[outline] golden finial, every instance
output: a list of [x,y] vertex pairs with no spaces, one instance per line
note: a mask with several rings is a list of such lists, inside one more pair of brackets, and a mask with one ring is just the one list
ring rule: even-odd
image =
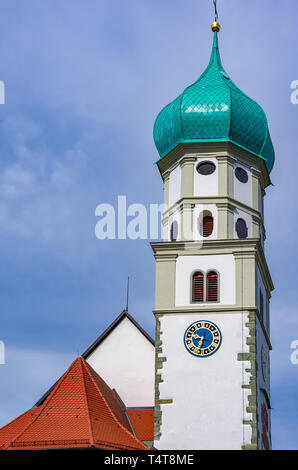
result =
[[213,32],[219,32],[221,28],[219,22],[215,21],[211,24],[211,28]]

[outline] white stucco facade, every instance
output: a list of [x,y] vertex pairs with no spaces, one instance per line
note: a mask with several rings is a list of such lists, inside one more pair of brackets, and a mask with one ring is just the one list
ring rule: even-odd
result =
[[169,207],[170,207],[174,204],[180,199],[181,189],[181,167],[182,166],[178,165],[170,172],[169,181]]
[[[217,233],[218,235],[218,219],[217,208],[216,204],[196,204],[193,211],[193,235],[195,241],[200,240],[214,239],[218,238]],[[209,237],[202,237],[202,229],[203,217],[206,215],[210,215],[213,219],[213,231]]]
[[[252,191],[251,172],[248,167],[245,166],[238,163],[237,162],[234,166],[234,199],[235,199],[249,206],[251,206],[252,202]],[[246,172],[248,176],[248,182],[244,183],[238,180],[235,174],[235,171],[237,167],[239,167],[246,171]]]
[[181,212],[177,210],[172,214],[170,216],[168,220],[168,226],[167,224],[168,229],[167,234],[167,240],[170,241],[171,241],[171,229],[173,222],[176,222],[177,224],[177,241],[179,241],[181,237]]
[[[163,341],[162,346],[166,360],[163,365],[162,376],[163,381],[160,385],[160,399],[172,399],[174,403],[161,405],[162,413],[161,438],[155,444],[158,449],[241,449],[241,446],[251,442],[251,426],[243,424],[243,420],[250,420],[252,415],[245,410],[248,405],[248,390],[242,388],[242,385],[248,384],[250,376],[245,370],[250,367],[249,362],[238,360],[238,353],[249,351],[245,340],[249,335],[249,331],[245,324],[248,319],[248,313],[243,313],[176,315],[168,315],[160,318]],[[222,343],[219,349],[214,355],[207,358],[195,357],[189,353],[184,344],[184,332],[190,324],[199,320],[205,320],[214,322],[222,332]]]
[[117,326],[98,346],[87,358],[87,361],[112,389],[115,388],[120,397],[127,407],[147,407],[154,406],[154,380],[155,350],[154,346],[129,319],[125,317]]
[[252,219],[251,215],[244,211],[239,209],[240,208],[236,208],[234,211],[234,238],[237,239],[239,238],[237,233],[236,230],[236,223],[238,219],[242,219],[245,221],[247,229],[247,238],[251,238],[252,236]]
[[[256,324],[257,356],[257,362],[259,366],[257,373],[257,389],[258,397],[257,395],[258,428],[258,447],[262,450],[264,447],[264,441],[268,438],[270,444],[271,446],[271,424],[270,415],[271,411],[270,398],[270,350],[262,328],[260,323],[257,319]],[[268,417],[268,427],[267,424],[266,413]]]
[[[218,163],[216,157],[208,157],[206,158],[198,158],[194,166],[194,196],[197,197],[209,197],[209,196],[213,197],[218,195]],[[208,175],[201,175],[197,170],[197,166],[204,162],[212,162],[215,166],[215,170],[212,174]]]
[[194,255],[185,255],[177,257],[176,266],[175,306],[191,306],[191,282],[192,274],[196,271],[201,271],[206,272],[212,270],[218,271],[219,277],[219,301],[215,304],[208,302],[208,305],[231,305],[235,303],[235,262],[233,254],[223,254],[219,255],[202,255],[198,256]]

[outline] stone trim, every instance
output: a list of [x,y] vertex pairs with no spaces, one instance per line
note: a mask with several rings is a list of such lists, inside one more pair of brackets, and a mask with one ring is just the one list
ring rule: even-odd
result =
[[268,187],[271,183],[270,178],[267,172],[265,161],[244,149],[231,142],[225,141],[223,142],[205,142],[183,143],[178,144],[175,148],[164,157],[156,162],[157,165],[162,176],[178,159],[183,157],[184,155],[188,157],[193,155],[198,157],[215,156],[230,156],[238,161],[242,160],[247,165],[260,171],[261,175],[260,179],[263,187]]
[[246,412],[251,414],[252,416],[251,420],[247,420],[243,419],[243,425],[250,425],[252,430],[251,443],[242,445],[242,450],[258,450],[258,434],[257,405],[257,362],[256,339],[256,315],[251,312],[248,315],[248,322],[244,325],[249,328],[249,335],[246,340],[246,343],[249,347],[249,353],[238,353],[237,361],[243,361],[250,362],[250,367],[245,369],[246,372],[250,373],[250,377],[249,384],[242,384],[242,388],[250,390],[250,394],[248,397],[248,405],[246,408]]
[[201,204],[202,205],[215,204],[218,206],[221,204],[230,205],[241,210],[242,210],[252,216],[258,217],[262,221],[262,216],[261,212],[253,207],[246,204],[227,195],[212,196],[185,196],[185,195],[180,198],[170,206],[167,204],[168,202],[165,197],[165,205],[166,209],[163,213],[163,217],[170,215],[176,212],[178,207],[183,203],[187,203],[197,205]]
[[151,242],[150,244],[155,255],[157,254],[165,253],[169,254],[174,252],[178,256],[191,256],[195,254],[215,254],[233,253],[235,257],[244,255],[243,250],[248,251],[255,254],[257,264],[261,270],[268,292],[274,290],[273,282],[271,277],[266,259],[264,254],[264,250],[262,244],[259,239],[253,238],[241,240],[237,239],[221,239],[203,240],[203,244],[200,244],[200,250],[190,249],[190,245],[196,243],[192,241],[186,241],[168,242],[164,241],[160,242]]
[[162,414],[161,405],[174,403],[172,399],[160,399],[159,384],[163,382],[162,373],[163,363],[168,359],[162,355],[162,342],[161,338],[162,332],[161,330],[160,319],[163,315],[155,315],[156,321],[155,336],[156,334],[155,347],[155,404],[154,427],[154,441],[159,440],[161,436]]

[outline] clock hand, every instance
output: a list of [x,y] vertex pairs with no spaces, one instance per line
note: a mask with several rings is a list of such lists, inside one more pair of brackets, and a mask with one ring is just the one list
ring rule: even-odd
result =
[[199,339],[199,342],[197,347],[200,349],[204,340],[204,337],[203,336],[199,336],[197,333],[195,336],[194,334],[194,339]]

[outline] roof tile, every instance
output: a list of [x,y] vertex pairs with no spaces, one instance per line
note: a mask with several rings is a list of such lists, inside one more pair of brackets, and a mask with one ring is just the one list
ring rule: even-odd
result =
[[87,447],[97,446],[106,449],[135,449],[144,450],[149,449],[132,434],[130,426],[121,403],[117,396],[82,357],[78,357],[60,379],[42,405],[38,407],[28,411],[7,425],[0,429],[0,449],[21,449]]

